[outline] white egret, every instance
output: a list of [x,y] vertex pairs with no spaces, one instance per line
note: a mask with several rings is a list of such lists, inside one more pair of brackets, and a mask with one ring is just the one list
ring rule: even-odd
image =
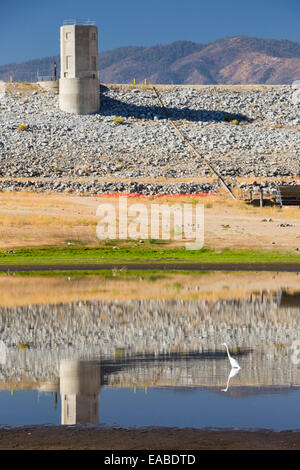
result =
[[222,343],[226,348],[228,357],[232,368],[236,369],[240,369],[240,366],[237,360],[231,357],[229,351],[228,347],[226,343]]

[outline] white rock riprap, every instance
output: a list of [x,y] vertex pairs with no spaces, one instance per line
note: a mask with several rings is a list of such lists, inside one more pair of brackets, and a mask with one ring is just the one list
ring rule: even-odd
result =
[[[58,96],[52,92],[41,91],[28,94],[6,92],[5,98],[0,103],[0,189],[30,189],[35,191],[110,192],[119,191],[155,193],[164,192],[184,192],[215,191],[219,186],[205,180],[210,174],[210,170],[202,159],[194,155],[169,124],[152,90],[103,86],[99,114],[81,116],[64,113],[58,109]],[[269,178],[298,178],[300,174],[299,156],[300,146],[300,106],[292,103],[293,88],[289,86],[253,88],[248,90],[244,88],[209,87],[197,88],[175,86],[158,91],[166,107],[168,116],[178,123],[182,132],[196,147],[202,156],[208,159],[220,174],[229,178],[230,184],[235,185],[234,177]],[[148,188],[144,181],[118,182],[122,178],[140,179],[173,178],[179,180],[174,185],[153,183],[153,188]],[[180,179],[203,178],[203,182],[195,184],[185,181],[184,186],[178,186]],[[12,178],[42,178],[42,181],[16,181]],[[109,186],[96,178],[108,178],[116,180]],[[124,118],[123,124],[114,123],[115,115]],[[18,124],[27,124],[28,130],[18,131]],[[266,189],[272,192],[274,188],[269,181]],[[80,177],[86,177],[87,181],[75,181]],[[233,120],[239,121],[239,125],[233,124]]]

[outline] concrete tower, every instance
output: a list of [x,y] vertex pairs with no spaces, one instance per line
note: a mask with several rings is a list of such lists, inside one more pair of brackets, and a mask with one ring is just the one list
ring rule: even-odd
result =
[[65,23],[60,29],[60,47],[61,69],[59,88],[59,97],[60,109],[67,112],[77,114],[90,114],[98,111],[100,106],[100,87],[98,77],[98,28],[90,22],[87,24],[73,20],[63,22]]

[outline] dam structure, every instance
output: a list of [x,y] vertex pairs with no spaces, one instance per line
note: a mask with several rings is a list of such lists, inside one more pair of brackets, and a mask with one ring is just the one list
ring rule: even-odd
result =
[[70,113],[82,115],[91,114],[98,111],[100,106],[100,86],[98,76],[98,30],[93,21],[87,20],[66,20],[60,30],[60,47],[61,69],[59,85],[59,106],[61,110]]

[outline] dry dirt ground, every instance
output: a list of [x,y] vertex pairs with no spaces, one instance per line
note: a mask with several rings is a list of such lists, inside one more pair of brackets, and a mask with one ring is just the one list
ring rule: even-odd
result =
[[72,427],[45,427],[39,428],[5,429],[0,430],[0,450],[6,449],[21,450],[25,449],[42,450],[62,449],[75,450],[95,449],[100,450],[202,450],[300,450],[300,433],[289,431],[278,432],[266,431],[235,431],[231,430],[219,431],[212,431],[189,429],[171,429],[167,428],[143,429],[80,429]]
[[[55,244],[63,244],[69,242],[80,242],[90,245],[100,244],[96,234],[96,226],[100,219],[96,215],[97,207],[103,202],[118,206],[118,197],[104,197],[50,194],[38,194],[22,192],[14,193],[3,191],[0,195],[0,248]],[[205,231],[204,246],[218,250],[225,248],[244,248],[272,250],[295,251],[300,245],[300,211],[298,207],[280,208],[276,206],[257,207],[242,201],[235,201],[226,194],[221,194],[202,197],[176,197],[128,199],[128,204],[137,203],[144,203],[149,210],[150,204],[163,203],[198,202],[204,204],[204,225]],[[170,244],[179,246],[182,242],[174,242]]]

